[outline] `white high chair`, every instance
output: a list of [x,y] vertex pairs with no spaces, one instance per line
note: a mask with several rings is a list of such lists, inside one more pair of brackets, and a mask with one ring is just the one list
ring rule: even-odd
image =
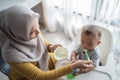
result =
[[114,68],[113,70],[114,63],[112,62],[113,60],[113,52],[112,48],[113,44],[113,40],[111,32],[107,29],[103,27],[100,27],[100,29],[102,32],[101,44],[98,46],[100,49],[102,54],[101,55],[101,60],[102,66],[99,66],[97,67],[93,70],[87,73],[78,75],[75,80],[113,80],[113,74]]

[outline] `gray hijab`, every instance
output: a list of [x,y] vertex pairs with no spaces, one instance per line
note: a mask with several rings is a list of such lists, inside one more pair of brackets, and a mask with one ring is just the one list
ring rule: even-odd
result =
[[36,13],[30,9],[21,5],[15,5],[11,7],[0,12],[0,46],[2,50],[2,54],[5,61],[8,62],[14,62],[18,63],[25,62],[38,62],[38,67],[46,71],[48,68],[48,62],[47,62],[49,57],[47,52],[46,47],[44,44],[44,42],[42,36],[40,35],[34,39],[30,40],[29,39],[30,32],[32,27],[32,23],[36,18],[39,19],[39,15],[40,14]]

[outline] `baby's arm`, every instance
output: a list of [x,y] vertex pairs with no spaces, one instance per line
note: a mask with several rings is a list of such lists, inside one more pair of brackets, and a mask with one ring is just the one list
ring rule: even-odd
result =
[[100,57],[97,55],[96,57],[92,57],[92,60],[93,64],[95,67],[99,65],[100,61]]
[[99,65],[100,64],[100,60],[101,52],[99,48],[97,46],[95,49],[95,53],[94,54],[91,58],[93,63],[95,66],[95,67]]
[[97,54],[96,54],[92,56],[91,59],[93,63],[93,69],[99,65],[100,60],[100,56]]
[[72,52],[71,57],[71,63],[75,62],[77,58],[77,55],[79,55],[74,52]]

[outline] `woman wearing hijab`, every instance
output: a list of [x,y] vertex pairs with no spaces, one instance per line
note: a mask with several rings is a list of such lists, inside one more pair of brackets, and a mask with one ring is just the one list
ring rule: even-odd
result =
[[15,5],[11,7],[0,12],[0,45],[2,52],[3,57],[6,62],[10,65],[11,69],[9,75],[9,80],[53,80],[58,78],[62,76],[73,72],[73,68],[79,68],[79,74],[82,73],[89,72],[91,67],[92,62],[90,61],[85,61],[81,60],[77,61],[74,63],[69,64],[57,69],[55,69],[54,70],[56,61],[54,58],[53,53],[49,53],[49,52],[53,52],[58,46],[62,46],[59,44],[57,44],[53,45],[48,43],[42,36],[40,32],[39,25],[39,14],[35,12],[28,8],[21,5]]

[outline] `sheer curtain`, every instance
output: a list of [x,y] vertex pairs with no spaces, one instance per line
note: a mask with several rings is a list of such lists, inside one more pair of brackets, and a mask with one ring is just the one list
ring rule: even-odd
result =
[[[91,3],[92,0],[42,0],[44,15],[46,26],[48,31],[53,32],[58,30],[61,29],[65,32],[66,35],[72,39],[76,38],[77,34],[80,34],[78,33],[80,28],[81,28],[82,24],[88,21],[87,19],[89,16],[90,15]],[[88,2],[87,3],[87,4],[84,3]]]
[[[91,16],[90,14],[92,21],[99,21],[106,24],[111,24],[112,23],[112,19],[113,21],[116,17],[116,21],[119,17],[120,19],[119,11],[120,13],[120,1],[118,0],[92,0],[92,5],[93,3],[92,7],[93,9],[91,11]],[[119,24],[118,26],[120,26]]]
[[77,37],[79,33],[79,29],[80,29],[82,25],[89,23],[97,24],[97,25],[108,28],[108,27],[114,32],[113,30],[117,30],[119,32],[118,28],[116,29],[115,27],[120,27],[120,22],[119,24],[120,18],[120,0],[42,0],[44,10],[44,14],[46,23],[46,28],[47,26],[48,31],[53,32],[58,30],[61,29],[65,32],[65,34],[73,40]]

